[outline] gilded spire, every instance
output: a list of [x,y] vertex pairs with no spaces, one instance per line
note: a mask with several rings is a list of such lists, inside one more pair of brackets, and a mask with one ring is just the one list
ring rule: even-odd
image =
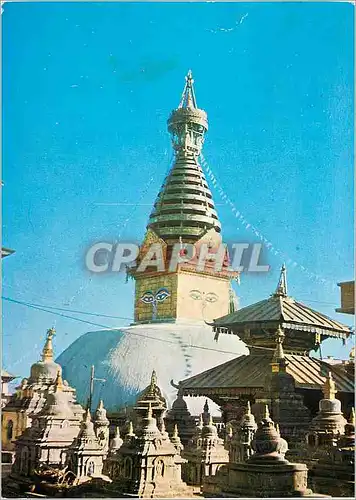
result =
[[196,109],[197,105],[195,96],[194,87],[193,88],[194,81],[191,70],[189,70],[187,75],[185,78],[186,81],[184,89],[182,95],[180,103],[178,108],[191,108]]
[[281,269],[280,276],[276,290],[274,296],[281,296],[286,297],[287,295],[287,273],[285,264],[283,264]]
[[129,423],[129,426],[127,436],[134,436],[133,424],[131,420]]
[[251,414],[251,406],[250,401],[247,401],[247,404],[246,415],[250,416]]
[[175,423],[172,436],[174,438],[178,438],[178,427],[176,423]]
[[157,386],[157,377],[156,372],[157,371],[153,370],[151,375],[150,388],[153,389],[154,389],[155,386]]
[[55,334],[55,330],[54,328],[50,328],[47,332],[47,334],[45,344],[42,353],[42,361],[46,362],[47,361],[53,361],[53,347],[52,340]]
[[[172,145],[175,152],[175,161],[161,188],[150,217],[148,227],[167,243],[180,241],[181,245],[199,240],[211,229],[215,229],[219,234],[221,227],[208,184],[198,159],[203,147],[205,136],[208,129],[207,115],[204,110],[197,108],[191,71],[187,75],[183,94],[178,108],[173,110],[168,120],[168,130],[171,135]],[[200,203],[196,204],[198,198]]]
[[276,341],[276,348],[273,355],[272,362],[272,372],[279,371],[285,372],[287,363],[286,362],[284,353],[282,345],[285,337],[285,335],[281,326],[278,326],[275,339]]
[[58,369],[56,378],[55,383],[55,392],[61,392],[63,389],[63,382],[60,369]]
[[337,392],[335,383],[333,379],[331,371],[329,371],[328,376],[325,381],[323,387],[323,391],[324,399],[334,400]]
[[262,418],[263,419],[267,420],[271,418],[270,417],[269,409],[268,405],[265,405],[263,413]]
[[355,408],[353,407],[351,411],[349,423],[355,425]]

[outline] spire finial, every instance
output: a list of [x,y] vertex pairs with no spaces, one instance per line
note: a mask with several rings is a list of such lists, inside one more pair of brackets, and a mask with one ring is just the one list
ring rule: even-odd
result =
[[323,391],[324,399],[334,400],[337,392],[335,383],[333,379],[331,371],[330,370],[323,386]]
[[59,369],[58,369],[56,378],[55,383],[55,392],[62,391],[63,389],[63,382],[61,374],[61,370]]
[[54,328],[53,327],[47,330],[47,331],[45,344],[42,353],[42,361],[53,361],[53,349],[52,340],[55,334],[56,333]]
[[131,420],[129,423],[128,435],[127,433],[128,436],[133,436],[134,434],[133,428],[133,424]]
[[269,409],[268,405],[265,405],[264,410],[262,417],[264,419],[269,419],[270,417]]
[[199,420],[199,422],[198,427],[202,428],[204,423],[203,421],[203,417],[201,413]]
[[173,438],[177,438],[178,436],[178,427],[176,423],[175,423],[173,431],[173,435],[172,436]]
[[203,409],[204,413],[209,413],[209,406],[207,398],[205,401],[204,407]]
[[151,379],[150,384],[151,388],[152,388],[157,385],[157,375],[155,370],[153,370],[151,375]]
[[351,410],[350,418],[349,423],[355,425],[355,410],[354,406]]
[[285,371],[286,366],[286,362],[284,353],[282,345],[285,337],[285,335],[281,326],[279,324],[276,334],[275,338],[276,342],[276,348],[274,352],[273,359],[273,363],[277,363],[278,365],[279,370],[284,371]]
[[280,276],[276,290],[274,295],[277,296],[281,296],[286,297],[287,295],[287,271],[284,262],[281,268]]
[[208,425],[211,426],[213,425],[213,418],[211,414],[210,413],[209,418]]
[[91,417],[90,412],[87,408],[84,413],[83,420],[83,421],[87,423],[90,422],[91,422]]
[[115,436],[113,437],[117,438],[120,438],[120,431],[119,426],[116,426],[115,429]]
[[186,81],[179,106],[179,108],[193,108],[193,109],[197,108],[197,105],[194,90],[194,86],[193,88],[194,81],[191,70],[189,70],[186,77],[185,78]]
[[251,406],[250,401],[247,401],[247,404],[246,415],[251,415]]

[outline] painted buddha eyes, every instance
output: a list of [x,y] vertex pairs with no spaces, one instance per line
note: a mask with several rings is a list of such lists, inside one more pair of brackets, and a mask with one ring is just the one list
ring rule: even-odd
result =
[[139,299],[146,304],[152,304],[156,302],[163,302],[166,298],[170,296],[170,294],[167,288],[159,288],[155,294],[151,291],[147,291],[142,295],[143,296]]
[[202,299],[202,295],[200,291],[198,290],[191,290],[189,294],[191,298],[193,298],[195,300],[200,300]]
[[213,303],[217,301],[218,300],[218,296],[215,293],[211,292],[209,293],[207,293],[205,297],[206,302]]
[[163,302],[166,298],[170,296],[169,290],[165,288],[161,288],[156,292],[155,299],[159,302]]
[[218,300],[218,296],[214,292],[210,292],[206,294],[202,293],[198,290],[191,290],[189,294],[191,298],[193,298],[195,300],[201,300],[205,302],[212,303],[216,302]]
[[154,295],[152,291],[148,291],[146,292],[145,292],[143,296],[142,296],[140,300],[145,303],[148,304],[150,304],[154,302]]

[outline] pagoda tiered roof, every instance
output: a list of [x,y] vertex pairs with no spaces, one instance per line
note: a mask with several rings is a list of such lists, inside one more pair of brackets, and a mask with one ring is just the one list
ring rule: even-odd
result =
[[235,334],[248,345],[269,348],[274,348],[276,330],[281,327],[286,335],[283,346],[286,352],[297,354],[303,354],[318,348],[322,341],[329,337],[339,338],[345,340],[351,335],[351,328],[311,308],[289,296],[287,290],[286,268],[283,264],[280,277],[276,291],[270,297],[215,320],[212,325],[217,339],[220,333]]

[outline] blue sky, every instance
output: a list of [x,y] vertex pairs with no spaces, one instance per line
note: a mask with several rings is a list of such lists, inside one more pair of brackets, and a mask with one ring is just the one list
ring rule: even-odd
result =
[[[306,304],[350,325],[353,317],[334,313],[340,299],[336,283],[353,277],[353,6],[346,3],[227,4],[7,3],[3,5],[3,244],[17,251],[3,262],[3,295],[29,303],[126,318],[122,319],[65,313],[109,327],[127,325],[133,313],[133,283],[116,274],[91,276],[84,268],[84,254],[93,241],[142,240],[149,213],[172,158],[166,120],[171,110],[178,105],[187,69],[193,70],[198,104],[208,112],[210,127],[204,149],[205,158],[229,197],[252,225],[296,265],[288,266],[289,293]],[[38,357],[47,328],[55,324],[57,331],[55,343],[58,354],[80,335],[98,327],[4,301],[3,310],[3,362],[7,370],[26,377],[30,366]],[[242,306],[267,297],[275,289],[282,257],[269,252],[264,255],[272,269],[267,276],[243,275],[238,291]],[[213,190],[226,241],[254,242],[259,240],[239,223],[218,194]],[[326,341],[322,354],[347,357],[352,344],[342,347],[338,341]]]

